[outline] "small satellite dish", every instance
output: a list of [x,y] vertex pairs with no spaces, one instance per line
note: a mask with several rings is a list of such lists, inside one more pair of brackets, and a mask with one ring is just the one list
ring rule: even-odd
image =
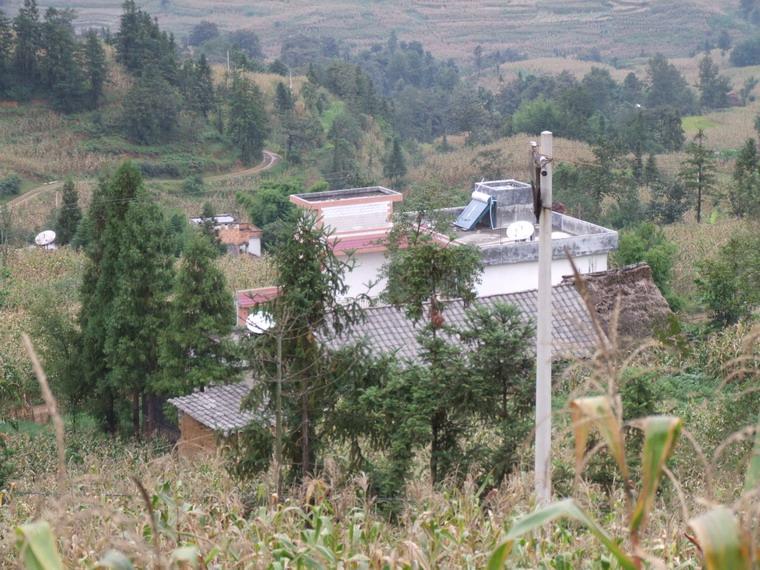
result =
[[551,236],[552,239],[562,239],[572,237],[571,234],[561,231],[552,231]]
[[259,311],[260,312],[251,313],[246,319],[246,327],[248,331],[254,334],[262,334],[274,326],[274,321],[270,316],[263,312]]
[[507,227],[506,234],[509,239],[517,241],[523,241],[532,237],[534,233],[535,229],[532,223],[522,220],[524,221],[518,221],[511,224]]
[[39,246],[47,246],[52,245],[56,238],[56,233],[51,230],[47,230],[38,234],[35,238],[35,244]]

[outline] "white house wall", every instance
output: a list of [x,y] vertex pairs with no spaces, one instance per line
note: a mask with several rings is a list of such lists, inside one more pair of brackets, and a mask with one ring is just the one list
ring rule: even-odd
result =
[[385,290],[387,280],[383,279],[374,287],[368,291],[368,283],[378,280],[381,269],[386,260],[384,252],[376,252],[370,253],[355,254],[354,257],[356,263],[352,271],[344,277],[349,287],[348,297],[356,297],[362,294],[368,294],[372,297],[376,297]]
[[[485,266],[482,276],[482,280],[477,286],[477,295],[482,296],[509,293],[537,289],[538,285],[538,261],[531,262]],[[607,253],[602,253],[574,258],[578,270],[582,274],[598,271],[603,271],[607,269]],[[560,284],[562,277],[573,273],[571,265],[567,259],[554,259],[552,265],[552,285]]]

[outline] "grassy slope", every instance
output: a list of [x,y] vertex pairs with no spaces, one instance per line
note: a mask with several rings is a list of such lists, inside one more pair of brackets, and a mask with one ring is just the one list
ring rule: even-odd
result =
[[[740,35],[746,31],[743,23],[735,21],[735,0],[610,0],[603,2],[591,0],[569,0],[561,2],[545,0],[486,0],[475,2],[464,0],[406,2],[401,0],[328,0],[320,3],[309,0],[262,0],[253,4],[245,0],[230,0],[212,3],[195,0],[165,2],[149,0],[140,5],[158,17],[160,24],[183,36],[202,17],[216,22],[224,29],[251,28],[261,35],[264,48],[269,55],[278,54],[280,41],[289,35],[304,33],[311,36],[328,35],[359,45],[385,40],[394,29],[402,40],[420,40],[438,56],[470,60],[474,46],[481,44],[489,50],[511,47],[535,56],[552,56],[555,48],[570,52],[584,50],[593,45],[606,54],[628,57],[633,53],[661,51],[670,55],[682,54],[694,48],[709,29],[731,28]],[[78,10],[80,26],[108,26],[116,30],[121,4],[110,0],[72,0],[65,5]],[[12,0],[7,8],[13,13],[21,0]]]

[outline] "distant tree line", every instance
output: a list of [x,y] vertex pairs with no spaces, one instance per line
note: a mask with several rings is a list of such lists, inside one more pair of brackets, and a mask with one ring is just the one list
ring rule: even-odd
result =
[[35,0],[25,0],[14,19],[10,21],[0,10],[0,97],[6,99],[26,100],[36,97],[47,98],[55,109],[69,113],[96,108],[101,100],[107,76],[106,58],[103,46],[95,31],[88,31],[83,38],[77,37],[72,24],[74,13],[67,9],[48,8],[42,18]]

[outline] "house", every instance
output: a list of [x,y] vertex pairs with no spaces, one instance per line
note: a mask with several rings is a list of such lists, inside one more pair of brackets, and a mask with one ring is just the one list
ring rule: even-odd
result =
[[[242,382],[237,384],[210,387],[186,396],[170,399],[169,403],[175,406],[179,413],[180,438],[178,444],[179,455],[189,457],[203,453],[215,453],[220,441],[233,436],[252,421],[266,421],[263,416],[240,410],[242,401],[250,389],[251,383]],[[392,306],[375,306],[366,309],[366,318],[337,339],[330,340],[326,346],[336,349],[363,339],[377,354],[392,353],[409,361],[415,360],[419,347],[416,340],[417,333],[422,324],[408,320],[402,311]],[[581,298],[573,285],[554,286],[552,301],[554,313],[553,324],[553,350],[556,358],[587,357],[593,353],[595,344],[592,325]],[[497,295],[477,299],[472,303],[490,305],[499,302],[516,305],[525,320],[534,320],[537,313],[537,291]],[[456,328],[461,328],[465,321],[465,307],[461,300],[445,301],[444,318]],[[254,304],[257,299],[261,302],[276,291],[252,289],[247,301]]]
[[380,271],[385,262],[385,254],[388,236],[393,226],[393,205],[404,198],[399,192],[380,186],[357,188],[290,195],[290,200],[298,207],[312,211],[320,222],[334,232],[332,236],[334,253],[346,256],[349,251],[354,253],[355,267],[344,279],[349,289],[347,297],[356,297],[364,293],[377,297],[384,288],[385,284],[380,275]]
[[[476,183],[468,206],[438,211],[450,217],[454,234],[453,244],[468,244],[478,248],[484,267],[481,282],[476,286],[478,297],[532,290],[538,288],[538,225],[534,216],[531,185],[523,182],[509,179]],[[608,269],[608,253],[617,249],[618,235],[616,231],[567,215],[558,211],[552,211],[552,285],[558,285],[564,276],[574,273],[566,254],[570,253],[581,275]],[[438,235],[439,241],[448,242],[449,236]]]
[[234,255],[245,253],[260,257],[262,249],[261,244],[263,231],[251,223],[235,223],[219,227],[216,231],[219,240],[227,249],[227,253]]
[[[538,228],[533,211],[531,186],[516,179],[476,182],[469,205],[437,211],[438,216],[450,218],[453,241],[447,235],[435,234],[438,242],[457,245],[473,245],[480,251],[484,269],[481,282],[477,286],[477,295],[483,296],[525,291],[538,288]],[[342,254],[353,251],[356,263],[354,270],[346,277],[350,298],[366,292],[371,297],[378,297],[386,285],[379,271],[384,264],[388,237],[393,225],[393,205],[404,198],[399,192],[376,186],[294,195],[289,198],[297,206],[314,211],[321,222],[332,229],[336,252]],[[609,253],[617,248],[618,234],[614,231],[554,210],[552,215],[553,247],[552,285],[560,283],[563,275],[572,274],[572,269],[565,252],[571,253],[581,274],[607,270]],[[370,290],[368,284],[376,284]]]
[[[237,219],[233,214],[221,214],[213,217],[214,229],[219,240],[226,248],[228,254],[235,255],[246,253],[256,256],[261,256],[262,248],[262,230],[253,224],[240,222]],[[207,219],[203,217],[194,217],[189,219],[192,224],[199,225],[203,224]]]
[[192,457],[206,453],[215,453],[220,439],[232,437],[257,417],[252,412],[241,410],[242,401],[251,389],[251,383],[241,382],[236,384],[212,386],[188,395],[169,399],[168,402],[177,409],[180,435],[177,445],[179,456]]

